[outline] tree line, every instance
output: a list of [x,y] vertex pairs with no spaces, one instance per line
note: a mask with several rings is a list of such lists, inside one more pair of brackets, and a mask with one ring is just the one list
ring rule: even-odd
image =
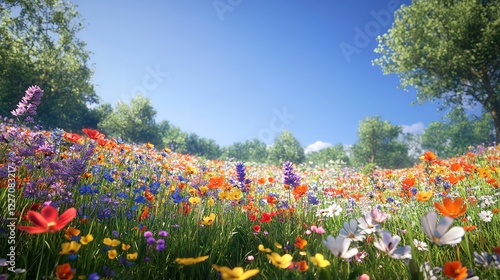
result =
[[[448,113],[443,121],[431,123],[422,135],[403,133],[401,127],[392,124],[377,116],[372,116],[360,121],[358,132],[358,142],[349,147],[338,144],[320,151],[306,155],[302,146],[289,131],[283,131],[270,147],[258,139],[253,139],[221,148],[214,140],[201,137],[193,133],[187,133],[167,121],[155,122],[156,112],[147,98],[138,95],[128,104],[119,101],[114,107],[109,104],[102,104],[94,89],[92,67],[89,62],[91,53],[77,35],[84,27],[83,21],[74,4],[63,0],[0,0],[0,116],[8,116],[22,97],[25,89],[36,84],[44,90],[44,99],[51,102],[42,102],[38,109],[37,121],[46,129],[57,127],[72,132],[79,132],[84,127],[100,129],[111,136],[120,137],[123,141],[140,143],[151,142],[159,148],[165,147],[177,152],[193,154],[212,159],[229,159],[279,164],[287,159],[297,163],[308,161],[317,163],[342,162],[352,166],[375,165],[388,168],[399,168],[411,165],[423,148],[432,150],[442,157],[449,157],[463,153],[471,146],[500,140],[500,0],[458,1],[420,0],[402,6],[395,12],[394,22],[388,32],[377,38],[379,45],[375,51],[381,55],[372,62],[380,66],[385,74],[397,74],[403,88],[412,87],[416,89],[418,102],[439,100]],[[467,114],[463,105],[481,105],[484,114],[478,116]]]

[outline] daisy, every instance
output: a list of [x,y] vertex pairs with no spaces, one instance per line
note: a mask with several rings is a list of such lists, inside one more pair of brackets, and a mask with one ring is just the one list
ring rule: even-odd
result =
[[488,210],[489,211],[482,211],[478,214],[481,219],[485,222],[489,222],[491,221],[493,216],[492,212]]
[[428,246],[425,242],[417,240],[418,239],[414,239],[413,242],[416,248],[420,251],[428,251]]
[[351,219],[348,223],[347,221],[343,223],[343,227],[344,228],[340,229],[340,233],[339,235],[349,239],[352,241],[361,241],[365,239],[365,236],[363,230],[362,232],[358,226],[358,222],[354,219]]
[[411,252],[411,246],[397,247],[402,238],[396,235],[392,236],[391,233],[383,229],[380,233],[380,237],[374,241],[374,246],[381,251],[384,252],[392,258],[397,259],[412,259]]
[[323,244],[329,249],[332,254],[336,256],[341,258],[348,259],[352,257],[358,253],[358,249],[354,248],[349,250],[349,247],[351,243],[351,240],[340,235],[335,238],[333,238],[330,234],[324,242],[323,240]]

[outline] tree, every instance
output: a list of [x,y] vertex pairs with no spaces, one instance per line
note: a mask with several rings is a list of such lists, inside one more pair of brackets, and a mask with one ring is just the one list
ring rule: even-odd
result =
[[264,163],[267,159],[268,155],[266,145],[265,143],[257,139],[247,140],[244,142],[237,142],[227,147],[223,148],[221,159],[232,159],[243,162],[255,162]]
[[307,155],[307,160],[316,163],[328,163],[331,161],[341,161],[346,164],[349,164],[349,158],[342,144],[337,144],[337,145],[329,147],[326,148],[316,152],[310,153],[312,154]]
[[272,146],[269,151],[269,161],[274,164],[280,165],[287,161],[297,164],[302,163],[305,159],[305,155],[304,150],[297,139],[288,131],[284,130],[277,136]]
[[411,166],[411,161],[408,155],[408,147],[402,142],[398,140],[398,138],[402,132],[402,128],[399,126],[393,125],[387,121],[382,121],[380,117],[376,116],[377,117],[368,117],[362,121],[360,123],[358,130],[358,142],[354,144],[351,151],[353,161],[356,165],[361,166],[368,163],[377,165],[383,168],[399,168]]
[[122,138],[125,142],[144,143],[149,142],[160,148],[164,146],[155,121],[156,112],[149,99],[138,93],[131,101],[129,105],[122,101],[118,102],[113,109],[98,126],[102,131],[110,136]]
[[412,85],[416,90],[419,103],[441,99],[443,108],[460,106],[465,102],[481,104],[491,115],[495,125],[496,141],[500,143],[500,0],[464,0],[460,1],[442,0],[415,0],[410,6],[403,5],[395,14],[395,20],[390,30],[385,34],[377,38],[379,45],[375,52],[380,53],[381,57],[372,61],[382,67],[384,74],[398,74],[401,82],[401,87],[406,88]]
[[175,152],[180,153],[187,153],[186,141],[187,137],[187,133],[183,132],[178,126],[171,125],[166,121],[161,121],[159,124],[160,128],[160,132],[164,146]]
[[44,92],[41,104],[38,109],[38,116],[34,119],[49,128],[57,127],[69,130],[79,130],[86,125],[85,120],[92,116],[88,105],[97,103],[98,99],[91,81],[93,73],[92,69],[88,66],[90,53],[85,48],[85,43],[77,38],[76,34],[84,28],[80,16],[76,11],[73,4],[60,0],[11,0],[0,2],[0,115],[10,116],[10,112],[21,99],[26,89],[32,85],[39,85]]
[[462,107],[458,107],[451,111],[445,116],[446,122],[432,122],[424,132],[422,139],[422,148],[433,151],[442,158],[447,158],[463,154],[468,151],[468,147],[483,144],[488,144],[494,141],[493,123],[491,117],[488,113],[484,113],[480,116],[472,115],[468,115]]

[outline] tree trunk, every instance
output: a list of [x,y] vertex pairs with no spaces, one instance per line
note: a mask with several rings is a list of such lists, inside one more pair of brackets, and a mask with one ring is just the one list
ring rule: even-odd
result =
[[494,122],[495,130],[495,134],[496,144],[500,144],[500,108],[499,108],[500,106],[492,106],[491,113],[492,118]]

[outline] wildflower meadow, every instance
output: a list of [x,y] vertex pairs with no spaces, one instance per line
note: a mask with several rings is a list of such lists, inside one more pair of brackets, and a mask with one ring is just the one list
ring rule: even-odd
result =
[[420,163],[409,169],[395,170],[373,169],[368,172],[346,167],[334,162],[320,165],[285,162],[280,166],[206,159],[157,149],[151,143],[139,144],[124,143],[91,129],[83,129],[79,134],[56,130],[43,130],[32,124],[42,92],[39,87],[31,87],[13,114],[16,119],[4,118],[0,121],[0,207],[2,214],[0,256],[0,279],[321,279],[500,279],[500,255],[499,180],[500,146],[471,147],[469,152],[459,157],[442,159],[429,151],[422,155]]

